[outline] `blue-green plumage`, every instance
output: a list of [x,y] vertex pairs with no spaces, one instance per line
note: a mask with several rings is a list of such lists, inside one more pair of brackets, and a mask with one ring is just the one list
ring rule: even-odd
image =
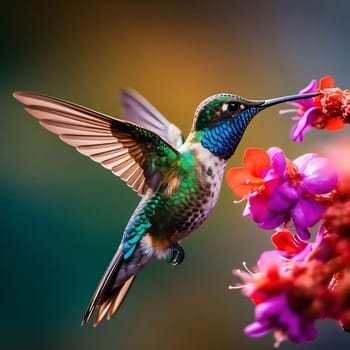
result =
[[163,183],[156,192],[152,192],[143,199],[136,210],[125,231],[123,241],[123,258],[128,259],[136,248],[137,245],[146,232],[149,236],[149,240],[153,240],[153,245],[158,245],[161,250],[168,248],[169,242],[174,241],[174,235],[186,231],[191,225],[191,221],[188,225],[189,218],[194,222],[196,218],[191,218],[191,209],[190,203],[199,201],[206,193],[200,178],[198,162],[193,153],[187,151],[180,153],[176,161],[176,173],[171,180]]
[[117,175],[142,197],[123,234],[120,245],[100,281],[85,314],[82,324],[87,323],[95,308],[99,308],[94,325],[99,324],[104,317],[111,318],[116,312],[140,269],[146,265],[153,257],[162,258],[170,254],[173,264],[179,264],[185,256],[179,242],[198,227],[207,217],[217,202],[226,162],[233,154],[248,124],[258,112],[274,104],[291,100],[315,96],[315,94],[298,95],[263,101],[248,100],[232,94],[217,94],[206,99],[197,108],[190,133],[185,141],[179,129],[168,121],[142,97],[132,91],[123,91],[121,96],[124,115],[126,120],[115,119],[95,111],[58,99],[34,93],[22,92],[13,93],[15,98],[26,105],[26,111],[38,119],[45,128],[59,135],[61,139]]

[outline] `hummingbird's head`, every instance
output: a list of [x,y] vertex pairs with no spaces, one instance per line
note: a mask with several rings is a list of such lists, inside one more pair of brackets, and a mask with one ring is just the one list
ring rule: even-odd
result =
[[194,138],[212,153],[227,160],[232,156],[242,137],[246,128],[255,115],[266,108],[279,103],[300,99],[309,98],[319,95],[321,93],[312,93],[310,94],[288,96],[266,100],[249,100],[233,94],[217,94],[209,97],[199,104],[195,113],[195,117],[191,131],[194,135]]

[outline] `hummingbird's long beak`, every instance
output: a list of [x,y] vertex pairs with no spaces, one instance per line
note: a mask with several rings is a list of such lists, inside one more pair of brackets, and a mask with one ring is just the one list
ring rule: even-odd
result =
[[265,108],[273,105],[285,102],[297,100],[302,99],[311,98],[323,94],[319,92],[314,92],[316,93],[303,94],[293,95],[281,97],[266,100],[259,106]]

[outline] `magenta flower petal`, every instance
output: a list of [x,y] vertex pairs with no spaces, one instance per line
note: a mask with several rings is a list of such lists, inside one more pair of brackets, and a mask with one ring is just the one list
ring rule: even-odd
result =
[[301,197],[291,210],[291,216],[295,224],[302,227],[312,227],[320,220],[322,215],[327,207],[325,205],[315,201],[311,199]]
[[[304,88],[300,90],[298,94],[305,94],[315,92],[317,91],[317,87],[318,83],[317,80],[313,79],[314,80],[311,80],[309,84]],[[310,99],[305,99],[300,101],[299,102],[299,103],[305,101]]]
[[308,154],[303,154],[303,155],[293,160],[293,163],[297,166],[299,171],[303,173],[309,168],[311,168],[310,165],[311,162],[316,158],[316,159],[321,158],[318,154],[314,153],[306,153]]
[[[305,94],[315,92],[317,91],[317,87],[318,83],[317,80],[312,79],[310,82],[306,87],[301,90],[300,90],[298,94]],[[314,99],[312,98],[307,98],[309,99],[304,99],[296,101],[294,101],[297,105],[304,107],[304,110],[314,106]],[[292,101],[289,103],[293,104],[293,101]]]
[[283,151],[280,148],[276,147],[272,147],[267,150],[268,155],[270,156],[271,162],[271,166],[272,168],[279,177],[283,176],[286,169],[286,158]]
[[322,194],[327,193],[333,190],[338,182],[338,178],[337,173],[335,168],[329,160],[325,158],[319,156],[316,154],[309,153],[311,154],[306,154],[294,160],[294,164],[298,166],[299,170],[303,173],[303,181],[304,189],[308,192],[312,194]]
[[292,128],[290,132],[290,136],[294,142],[302,142],[304,137],[304,134],[311,129],[313,123],[316,119],[317,118],[318,108],[316,107],[309,107],[305,112],[298,121]]
[[[306,99],[301,99],[301,100],[286,102],[290,105],[296,106],[298,107],[302,107],[303,110],[307,110],[307,109],[312,107],[316,104],[314,104],[314,100],[313,98],[310,98]],[[298,94],[305,94],[312,93],[317,91],[317,87],[318,83],[317,80],[311,80],[311,82],[304,88],[299,91]]]
[[307,227],[305,227],[305,225],[300,226],[300,225],[295,224],[295,230],[297,234],[301,239],[306,240],[310,239],[311,235],[311,234]]
[[290,182],[286,181],[282,183],[281,183],[277,190],[281,195],[290,201],[294,201],[298,199],[299,198],[301,194],[301,190],[298,188],[292,185]]
[[255,322],[245,327],[244,330],[245,334],[253,338],[260,337],[265,335],[271,331],[271,326],[269,323],[265,322],[266,323],[260,322]]
[[317,331],[314,323],[304,318],[300,315],[296,314],[295,312],[288,308],[286,308],[284,312],[281,314],[280,319],[281,324],[285,324],[289,326],[287,330],[288,338],[292,341],[296,343],[300,343],[309,341],[314,340],[317,336]]
[[289,211],[292,205],[291,199],[285,196],[281,193],[280,188],[276,188],[276,190],[272,191],[272,192],[269,197],[269,200],[267,204],[269,210],[276,212],[282,212]]
[[252,337],[258,337],[266,334],[268,331],[283,330],[290,340],[298,343],[308,341],[315,339],[317,335],[317,331],[313,323],[292,310],[289,305],[287,296],[284,293],[268,299],[268,300],[256,306],[255,313],[255,317],[256,321],[245,328],[245,333]]
[[255,221],[257,225],[257,226],[263,229],[268,230],[274,229],[288,221],[289,217],[289,216],[284,213],[276,213],[270,212],[268,217],[267,215],[262,222]]
[[258,271],[264,271],[270,267],[272,265],[276,265],[280,266],[285,262],[281,257],[281,253],[277,250],[271,250],[261,253],[261,254],[257,262],[257,265]]
[[273,229],[285,222],[288,218],[284,212],[280,213],[271,211],[268,207],[267,201],[267,197],[261,194],[255,194],[249,197],[249,213],[246,207],[245,213],[251,216],[254,222],[260,227],[266,229]]
[[267,200],[267,198],[259,193],[252,195],[249,198],[249,208],[250,214],[255,222],[263,222],[268,215]]

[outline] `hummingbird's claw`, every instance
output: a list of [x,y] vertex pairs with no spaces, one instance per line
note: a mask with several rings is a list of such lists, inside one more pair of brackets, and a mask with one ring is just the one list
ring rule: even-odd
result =
[[168,261],[174,266],[179,265],[183,261],[185,256],[185,252],[184,250],[179,243],[172,243],[169,248],[170,248],[172,252],[171,259]]

